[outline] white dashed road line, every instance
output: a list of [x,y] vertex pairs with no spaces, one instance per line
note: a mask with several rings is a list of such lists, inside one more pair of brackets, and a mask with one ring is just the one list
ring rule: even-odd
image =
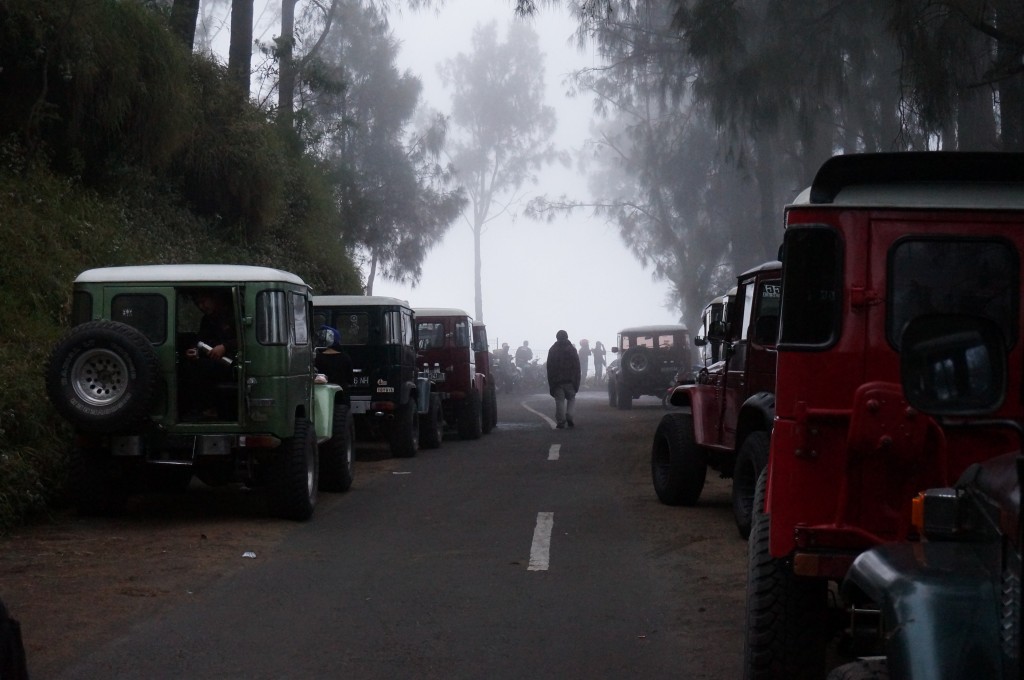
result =
[[540,512],[538,514],[532,544],[528,571],[547,571],[549,566],[550,544],[553,523],[553,512]]
[[560,444],[552,444],[549,449],[548,460],[551,461],[558,460],[560,453]]

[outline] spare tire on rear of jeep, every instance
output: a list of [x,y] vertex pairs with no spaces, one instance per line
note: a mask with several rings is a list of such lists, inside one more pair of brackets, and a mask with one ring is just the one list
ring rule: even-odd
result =
[[149,340],[134,327],[119,322],[96,320],[75,326],[60,340],[51,353],[45,372],[45,383],[47,394],[57,411],[79,430],[98,433],[109,433],[133,426],[149,413],[158,397],[161,378],[156,354]]
[[635,347],[625,351],[620,364],[623,373],[635,376],[642,376],[652,371],[654,367],[654,363],[650,352],[647,348],[641,347]]

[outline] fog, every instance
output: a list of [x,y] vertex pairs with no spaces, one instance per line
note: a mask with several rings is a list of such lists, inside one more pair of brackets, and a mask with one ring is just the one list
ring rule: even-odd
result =
[[[573,35],[578,26],[562,8],[541,8],[533,19],[516,19],[512,3],[505,0],[448,0],[442,9],[410,10],[400,2],[391,3],[388,22],[401,45],[397,66],[414,74],[423,84],[421,104],[446,114],[451,109],[451,93],[444,88],[437,66],[461,53],[470,53],[473,27],[496,20],[502,41],[510,21],[527,21],[538,34],[546,63],[544,78],[548,104],[557,110],[558,129],[553,142],[572,154],[571,166],[554,165],[543,171],[536,185],[526,184],[516,195],[519,201],[485,227],[481,243],[483,314],[492,348],[507,342],[513,350],[527,339],[538,355],[554,342],[556,330],[565,329],[576,346],[583,337],[611,348],[618,330],[629,326],[678,322],[678,312],[669,310],[669,284],[655,281],[627,249],[615,226],[584,211],[543,223],[523,216],[527,201],[539,195],[590,200],[586,179],[576,157],[591,131],[591,99],[567,96],[567,76],[577,69],[599,65],[593,53],[575,48]],[[376,277],[372,294],[406,299],[413,307],[455,307],[474,315],[473,235],[468,220],[461,218],[453,224],[441,244],[430,251],[424,260],[421,281],[414,287]],[[279,33],[277,2],[256,3],[254,35],[264,43]],[[214,41],[215,51],[227,61],[227,16],[209,28],[223,26]]]
[[[570,218],[541,223],[518,215],[505,214],[487,225],[482,241],[483,314],[492,348],[506,342],[514,349],[527,339],[536,352],[553,344],[557,330],[564,327],[575,345],[582,337],[611,346],[620,327],[678,321],[678,315],[667,309],[668,284],[655,282],[626,248],[615,227],[582,212]],[[396,37],[401,40],[400,65],[416,74],[424,84],[423,101],[440,112],[450,109],[450,93],[443,88],[436,66],[459,53],[469,52],[472,29],[478,23],[496,20],[503,36],[505,25],[515,20],[511,3],[500,0],[450,0],[440,12],[404,10],[390,19]],[[566,96],[565,76],[579,68],[598,65],[592,53],[580,51],[571,44],[576,24],[561,10],[545,8],[529,21],[539,36],[546,63],[545,81],[549,102],[558,112],[557,145],[574,153],[581,148],[590,131],[591,100]],[[472,231],[463,219],[453,226],[441,246],[426,256],[421,284],[414,288],[380,280],[375,283],[373,293],[408,299],[413,306],[442,306],[474,311]],[[538,194],[588,199],[586,179],[574,162],[572,167],[553,166],[544,171],[538,186],[524,186],[522,204],[512,209],[521,213],[528,199]]]

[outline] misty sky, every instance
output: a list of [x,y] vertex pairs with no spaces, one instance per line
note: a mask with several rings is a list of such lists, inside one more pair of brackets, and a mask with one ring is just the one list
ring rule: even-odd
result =
[[[507,214],[489,223],[483,235],[483,312],[492,348],[505,341],[514,349],[526,339],[536,352],[552,345],[557,330],[564,327],[575,345],[582,337],[611,346],[620,327],[678,322],[678,315],[665,308],[668,284],[656,283],[625,248],[614,226],[582,213],[572,218],[543,223]],[[402,2],[392,2],[391,27],[402,43],[398,66],[415,74],[424,83],[423,103],[445,113],[450,109],[450,94],[443,89],[436,67],[460,52],[469,52],[472,29],[478,23],[497,20],[502,41],[507,23],[515,20],[512,0],[449,0],[441,11],[394,11]],[[542,8],[532,21],[547,61],[545,81],[549,94],[548,104],[557,109],[559,122],[555,143],[574,152],[582,147],[590,129],[590,100],[566,97],[565,75],[578,68],[598,65],[591,53],[569,46],[576,26],[563,10]],[[406,299],[415,307],[457,307],[474,314],[472,231],[462,218],[425,260],[422,282],[414,289],[377,278],[373,293]],[[523,209],[528,198],[541,194],[590,200],[585,179],[577,166],[566,168],[556,166],[544,172],[540,185],[524,187]],[[265,37],[279,33],[276,25]],[[262,15],[257,1],[256,16]]]

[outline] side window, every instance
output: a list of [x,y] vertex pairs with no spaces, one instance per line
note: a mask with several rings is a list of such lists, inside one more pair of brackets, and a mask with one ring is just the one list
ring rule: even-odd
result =
[[284,291],[263,291],[257,294],[256,305],[256,329],[258,343],[270,345],[283,344],[287,343],[288,323],[288,316],[286,308],[286,297]]
[[779,318],[781,303],[781,280],[771,280],[762,282],[759,287],[753,339],[757,344],[772,346],[776,344],[778,338]]
[[165,343],[167,335],[167,303],[164,295],[146,294],[121,294],[114,297],[111,302],[111,320],[120,322],[133,327],[143,333],[150,342],[156,345]]
[[395,311],[389,311],[384,314],[383,340],[384,344],[401,344],[402,340],[402,325],[401,312]]
[[402,344],[408,346],[415,346],[415,339],[414,326],[411,312],[405,311],[401,311],[402,333]]
[[842,301],[842,245],[838,233],[827,226],[791,227],[786,233],[784,243],[785,252],[781,311],[780,345],[801,346],[813,349],[825,349],[838,339],[840,332]]
[[465,347],[470,347],[471,330],[468,321],[463,319],[464,320],[457,321],[455,327],[455,346],[460,348]]
[[1001,240],[910,238],[896,242],[889,254],[887,337],[891,345],[899,350],[903,330],[908,322],[917,316],[935,313],[954,313],[978,315],[991,319],[1003,330],[1008,347],[1013,347],[1017,338],[1017,316],[1019,289],[1019,263],[1016,251],[1011,243]]
[[742,341],[748,340],[748,336],[753,315],[754,294],[755,289],[752,281],[748,281],[740,285],[739,292],[743,300],[742,317],[739,329],[739,340]]
[[70,321],[72,326],[81,324],[91,320],[93,305],[92,295],[86,291],[74,291],[72,300],[71,319]]
[[304,295],[296,293],[290,293],[292,309],[292,329],[294,340],[296,345],[306,345],[309,341],[309,317],[307,311],[307,299]]

